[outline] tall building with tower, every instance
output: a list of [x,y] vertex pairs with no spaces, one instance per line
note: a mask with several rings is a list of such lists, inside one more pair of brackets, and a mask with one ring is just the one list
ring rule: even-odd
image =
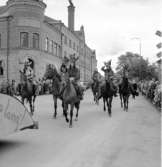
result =
[[18,83],[20,80],[20,71],[23,67],[24,59],[29,58],[32,62],[33,68],[36,78],[37,79],[42,78],[45,72],[47,65],[51,64],[55,66],[59,69],[61,64],[63,56],[68,56],[75,53],[79,58],[78,64],[77,64],[80,69],[81,75],[81,81],[86,82],[91,78],[93,71],[97,66],[97,63],[95,50],[90,49],[85,42],[85,34],[83,25],[77,32],[75,29],[75,7],[71,1],[68,7],[68,27],[62,21],[56,20],[45,15],[45,10],[47,6],[42,0],[8,0],[5,6],[0,6],[0,85],[3,80],[11,82],[14,78]]

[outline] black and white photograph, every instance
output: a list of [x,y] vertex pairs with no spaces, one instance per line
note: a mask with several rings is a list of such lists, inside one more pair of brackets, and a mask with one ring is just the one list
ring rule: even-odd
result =
[[0,167],[161,167],[161,109],[162,85],[161,81],[162,63],[162,1],[158,0],[0,0]]

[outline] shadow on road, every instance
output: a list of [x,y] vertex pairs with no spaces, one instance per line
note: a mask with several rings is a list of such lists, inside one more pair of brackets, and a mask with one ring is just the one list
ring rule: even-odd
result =
[[9,150],[23,146],[25,143],[20,141],[16,141],[2,140],[0,138],[0,154],[6,152],[4,151],[9,151]]

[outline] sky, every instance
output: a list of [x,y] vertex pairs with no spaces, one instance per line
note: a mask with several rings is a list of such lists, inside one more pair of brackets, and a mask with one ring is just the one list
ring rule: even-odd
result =
[[[117,61],[118,57],[128,51],[136,53],[140,53],[139,45],[141,41],[141,55],[148,59],[151,63],[156,61],[157,59],[156,55],[159,50],[155,47],[160,41],[160,37],[155,35],[156,30],[162,30],[162,16],[160,12],[162,8],[162,0],[72,0],[74,4],[75,8],[75,30],[79,30],[81,25],[84,26],[86,42],[90,48],[95,49],[98,62],[99,70],[105,61],[112,60],[112,66],[114,70],[118,62]],[[46,9],[45,14],[52,18],[60,20],[67,25],[68,19],[67,6],[69,5],[68,0],[43,0],[47,5]],[[6,1],[4,0],[0,0],[0,5],[4,5]]]

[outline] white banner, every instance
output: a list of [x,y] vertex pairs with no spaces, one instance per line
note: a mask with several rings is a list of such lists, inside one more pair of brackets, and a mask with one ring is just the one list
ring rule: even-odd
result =
[[4,94],[0,94],[0,137],[2,137],[8,134],[19,131],[19,130],[24,129],[33,125],[34,125],[34,122],[32,118],[27,110],[27,109],[19,100],[15,98]]

